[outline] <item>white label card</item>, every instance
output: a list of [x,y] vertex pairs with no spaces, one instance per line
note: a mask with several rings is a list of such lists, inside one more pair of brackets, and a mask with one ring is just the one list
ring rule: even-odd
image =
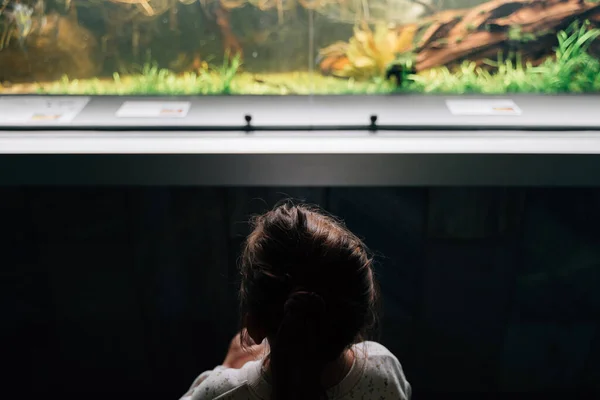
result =
[[139,101],[125,101],[115,115],[121,118],[181,118],[186,117],[190,108],[190,102]]
[[512,100],[490,99],[467,99],[463,100],[447,100],[446,103],[448,108],[453,115],[487,116],[508,116],[521,115],[522,113],[521,109]]
[[70,122],[83,110],[90,100],[90,97],[55,97],[33,96],[0,96],[0,124],[39,123],[57,122],[64,123]]

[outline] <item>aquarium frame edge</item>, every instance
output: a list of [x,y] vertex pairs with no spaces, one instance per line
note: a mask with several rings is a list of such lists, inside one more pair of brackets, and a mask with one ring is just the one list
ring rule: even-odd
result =
[[552,154],[2,154],[0,158],[0,185],[89,186],[216,186],[236,187],[253,186],[297,187],[390,186],[506,186],[569,187],[600,186],[600,155]]

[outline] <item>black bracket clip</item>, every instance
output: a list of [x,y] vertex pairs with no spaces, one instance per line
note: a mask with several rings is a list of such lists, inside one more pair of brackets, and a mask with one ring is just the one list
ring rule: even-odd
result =
[[246,123],[245,128],[244,130],[248,133],[249,133],[253,130],[251,122],[252,122],[252,116],[249,114],[247,114],[243,116]]
[[370,116],[369,132],[372,133],[376,133],[378,129],[377,126],[378,115],[374,114]]

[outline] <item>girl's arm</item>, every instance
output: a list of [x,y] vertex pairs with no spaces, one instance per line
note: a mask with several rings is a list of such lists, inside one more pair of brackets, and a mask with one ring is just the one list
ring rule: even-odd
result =
[[247,362],[256,360],[266,354],[266,346],[264,343],[259,345],[253,344],[246,348],[242,348],[240,340],[240,332],[231,341],[227,354],[223,363],[212,370],[203,372],[194,381],[187,392],[182,396],[180,400],[187,400],[191,399],[195,389],[214,372],[228,368],[239,369],[243,367]]
[[240,339],[241,333],[239,333],[231,340],[228,352],[222,365],[227,368],[241,369],[246,362],[247,362],[256,360],[266,355],[266,346],[264,342],[257,345],[252,342],[247,348],[242,348]]

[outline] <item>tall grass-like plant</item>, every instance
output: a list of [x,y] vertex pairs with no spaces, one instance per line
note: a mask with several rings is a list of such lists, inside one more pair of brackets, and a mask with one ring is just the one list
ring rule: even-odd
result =
[[593,41],[600,36],[600,29],[589,29],[590,24],[587,20],[581,26],[577,20],[565,30],[558,33],[558,45],[555,51],[555,59],[546,61],[540,66],[532,69],[532,72],[540,74],[543,78],[546,88],[552,92],[588,92],[600,89],[599,85],[600,61],[592,56],[587,52]]
[[230,53],[226,52],[222,65],[217,71],[222,85],[221,90],[222,94],[232,94],[232,83],[238,72],[241,66],[241,57],[238,53],[234,57],[230,57]]
[[437,68],[409,77],[414,82],[402,91],[409,91],[431,93],[487,93],[491,94],[512,93],[536,93],[595,92],[600,90],[600,61],[587,52],[592,42],[600,36],[600,29],[590,29],[590,22],[586,21],[582,24],[576,21],[566,29],[557,33],[558,45],[555,49],[555,55],[536,67],[529,62],[524,62],[518,53],[514,61],[510,59],[503,60],[501,53],[497,61],[486,60],[486,64],[493,67],[495,71],[491,73],[484,68],[478,67],[474,62],[466,61],[452,71],[446,67]]
[[141,74],[132,77],[130,90],[132,90],[138,93],[149,94],[160,94],[165,85],[171,73],[168,69],[160,69],[156,63],[146,63],[143,67]]

